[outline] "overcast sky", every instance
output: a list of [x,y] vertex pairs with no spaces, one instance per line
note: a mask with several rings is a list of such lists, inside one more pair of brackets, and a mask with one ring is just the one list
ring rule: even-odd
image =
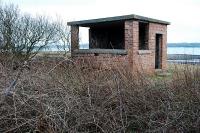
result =
[[[55,16],[59,16],[66,21],[70,21],[86,19],[103,17],[107,17],[123,15],[135,14],[171,22],[171,24],[168,28],[168,42],[200,42],[200,0],[0,0],[4,3],[13,3],[19,6],[19,7],[23,12],[27,12],[33,14],[33,15],[37,14],[46,15],[55,18]],[[85,41],[86,35],[83,35],[85,32],[82,33],[83,41]]]

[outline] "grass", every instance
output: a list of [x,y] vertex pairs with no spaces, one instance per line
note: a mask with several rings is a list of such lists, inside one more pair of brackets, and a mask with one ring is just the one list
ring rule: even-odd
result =
[[96,69],[91,68],[90,65],[84,66],[74,63],[69,60],[59,61],[49,60],[44,60],[32,63],[29,70],[24,70],[17,83],[12,96],[5,96],[5,90],[13,80],[17,74],[17,70],[12,70],[12,64],[8,62],[1,62],[0,67],[0,128],[0,132],[45,132],[49,133],[58,132],[108,132],[200,132],[200,78],[200,68],[195,66],[170,66],[169,70],[173,75],[166,77],[152,77],[150,78],[145,75],[133,75],[128,71],[116,65],[113,69],[106,69],[102,68]]

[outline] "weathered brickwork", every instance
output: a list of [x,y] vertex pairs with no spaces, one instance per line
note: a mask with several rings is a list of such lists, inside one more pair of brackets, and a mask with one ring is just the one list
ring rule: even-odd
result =
[[126,21],[125,24],[125,47],[128,51],[129,62],[133,70],[133,71],[137,71],[151,74],[155,72],[155,52],[156,38],[156,34],[162,34],[161,58],[161,69],[166,70],[167,58],[167,44],[166,46],[167,40],[167,27],[168,26],[154,23],[149,23],[149,34],[148,38],[149,38],[148,44],[149,49],[147,50],[139,50],[139,22],[137,21]]
[[71,26],[71,45],[72,43],[71,48],[71,52],[73,55],[73,51],[77,49],[79,49],[79,27],[77,26]]
[[161,45],[162,43],[161,50],[161,68],[164,70],[168,69],[167,68],[167,25],[156,24],[154,23],[150,23],[149,26],[149,42],[150,50],[154,51],[152,53],[151,63],[153,66],[152,70],[153,68],[155,71],[154,65],[155,67],[155,46],[156,42],[155,38],[156,34],[161,34],[162,36],[162,41]]
[[[125,69],[129,69],[131,73],[132,72],[136,72],[150,74],[154,74],[156,69],[158,69],[166,70],[167,64],[167,27],[168,23],[166,22],[158,21],[158,23],[154,22],[150,22],[148,21],[142,22],[136,19],[132,19],[134,20],[126,20],[122,23],[119,23],[125,26],[119,28],[125,29],[124,30],[124,32],[119,32],[124,34],[124,42],[120,43],[125,46],[121,47],[123,48],[127,51],[127,55],[123,55],[103,54],[79,54],[81,53],[75,54],[73,52],[74,50],[78,49],[78,30],[77,26],[72,26],[72,34],[73,32],[71,39],[72,39],[72,56],[75,62],[77,63],[84,64],[88,64],[93,67],[98,68],[98,67],[111,68],[113,67],[113,65],[119,64]],[[141,34],[145,39],[145,49],[141,49]],[[144,30],[142,34],[140,33],[142,30],[140,30],[141,23],[146,27],[145,32]],[[160,51],[156,53],[156,47],[160,46]],[[89,32],[91,37],[95,33]],[[157,68],[157,62],[159,62],[159,67]],[[159,54],[159,59],[156,60],[156,56],[157,58]],[[160,39],[157,39],[159,35]],[[94,48],[91,45],[90,48]],[[90,37],[90,41],[91,43],[91,39]],[[155,45],[158,44],[160,45]]]
[[100,68],[109,69],[113,68],[114,67],[119,67],[119,66],[123,68],[128,68],[129,63],[128,60],[128,56],[120,55],[101,54],[100,54],[97,56],[96,56],[93,54],[85,54],[83,55],[78,55],[74,57],[75,59],[75,63],[80,64],[87,67],[89,64],[89,67],[100,69]]

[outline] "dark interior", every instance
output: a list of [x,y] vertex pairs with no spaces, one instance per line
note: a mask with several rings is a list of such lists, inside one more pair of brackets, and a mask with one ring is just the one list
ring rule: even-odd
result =
[[124,22],[119,22],[121,21],[106,24],[108,23],[103,23],[97,24],[93,26],[91,26],[89,32],[90,35],[89,40],[89,48],[93,48],[108,49],[123,49],[125,48],[124,39]]
[[155,69],[161,69],[161,59],[162,55],[161,57],[162,51],[161,53],[162,45],[162,34],[156,34],[156,41],[155,56]]
[[149,48],[148,43],[148,39],[149,27],[148,23],[144,23],[140,22],[139,25],[139,50],[148,50]]

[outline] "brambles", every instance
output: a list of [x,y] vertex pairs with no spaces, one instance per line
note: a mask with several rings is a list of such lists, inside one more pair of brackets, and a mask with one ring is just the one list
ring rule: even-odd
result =
[[[86,68],[82,69],[81,65],[77,65],[68,60],[58,62],[54,60],[50,61],[45,59],[42,61],[34,62],[29,70],[24,71],[17,85],[12,97],[4,96],[1,89],[0,117],[0,132],[9,131],[14,132],[26,132],[30,131],[51,132],[138,132],[198,132],[200,123],[199,121],[200,111],[199,87],[200,83],[199,76],[199,68],[191,69],[184,69],[189,72],[179,71],[178,68],[174,70],[173,79],[165,78],[158,83],[154,83],[158,81],[150,78],[143,79],[145,76],[140,76],[142,80],[125,70],[118,67],[114,69],[100,69]],[[1,88],[5,86],[6,81],[14,76],[9,69],[1,65]]]
[[[183,68],[176,68],[172,70],[173,75],[168,78],[149,77],[145,75],[138,73],[134,75],[128,70],[122,68],[117,64],[112,67],[94,68],[91,66],[99,66],[89,64],[86,66],[82,66],[73,62],[69,59],[63,60],[59,60],[48,57],[44,57],[25,62],[35,56],[34,51],[26,56],[19,55],[15,53],[16,49],[25,48],[26,53],[32,50],[33,46],[37,46],[35,41],[29,45],[34,36],[38,37],[43,36],[39,43],[49,41],[47,37],[54,37],[50,27],[46,27],[49,23],[45,21],[45,25],[41,25],[37,27],[38,21],[43,23],[43,19],[39,21],[26,16],[20,17],[22,21],[22,25],[18,25],[18,14],[14,13],[13,19],[9,19],[9,23],[0,28],[2,32],[0,36],[1,46],[4,46],[0,61],[0,132],[45,132],[49,133],[56,132],[139,132],[199,132],[200,128],[200,88],[200,74],[199,67],[191,67],[187,66]],[[9,29],[14,25],[18,28],[22,28],[14,43],[11,37],[19,33]],[[61,41],[69,41],[69,34]],[[42,33],[36,33],[42,26]],[[19,65],[14,65],[17,57]],[[19,37],[22,37],[19,42],[15,42]],[[29,33],[25,32],[25,28],[28,28]],[[17,44],[24,44],[19,48]],[[28,35],[23,37],[23,33]],[[8,12],[9,16],[13,14]],[[37,28],[31,27],[36,25]],[[64,35],[64,32],[59,33]],[[22,54],[25,52],[22,49]],[[26,67],[28,63],[31,64]]]

